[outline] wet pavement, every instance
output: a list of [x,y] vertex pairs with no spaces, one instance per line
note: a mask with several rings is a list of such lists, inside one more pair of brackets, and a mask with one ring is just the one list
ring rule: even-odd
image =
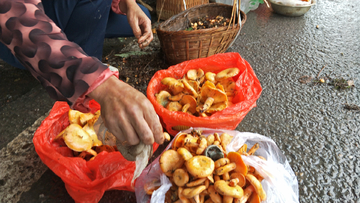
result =
[[[351,0],[320,0],[302,17],[287,17],[276,14],[265,4],[247,14],[247,20],[238,39],[228,51],[237,52],[250,63],[261,83],[263,91],[257,103],[257,107],[251,110],[236,130],[258,133],[272,138],[287,157],[298,179],[300,202],[360,202],[360,111],[346,109],[345,104],[360,105],[359,83],[360,73],[360,33],[360,5]],[[0,202],[74,202],[67,193],[62,181],[39,161],[32,144],[31,135],[52,106],[52,102],[40,86],[25,73],[8,67],[1,71],[1,82],[10,73],[15,75],[13,79],[1,83],[0,127],[1,131],[0,172]],[[135,202],[133,193],[122,191],[107,191],[100,202]],[[341,78],[354,81],[356,87],[340,90],[329,84],[332,78]],[[317,78],[326,77],[325,83],[303,83],[298,80],[305,75]],[[12,93],[15,89],[9,88],[21,78],[28,89],[18,90],[18,94]],[[4,177],[5,171],[15,171]]]

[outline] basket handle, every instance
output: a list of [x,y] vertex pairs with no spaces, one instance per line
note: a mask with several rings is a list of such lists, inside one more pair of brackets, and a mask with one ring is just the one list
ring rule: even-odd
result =
[[[241,17],[240,8],[241,4],[241,0],[233,0],[233,6],[234,8],[236,4],[235,1],[238,1],[237,6],[237,10],[236,12],[238,16],[238,23],[240,27],[238,32],[237,34],[231,43],[230,42],[229,48],[231,47],[239,35],[241,30],[242,25],[241,21],[242,21]],[[231,17],[232,19],[233,15],[233,13]],[[235,18],[234,16],[234,20],[235,22]],[[231,22],[232,21],[230,21],[229,26]],[[234,9],[233,7],[233,12],[234,10]]]
[[[186,9],[186,2],[187,1],[183,0],[184,6],[185,11]],[[203,0],[202,1],[201,3],[203,4]]]

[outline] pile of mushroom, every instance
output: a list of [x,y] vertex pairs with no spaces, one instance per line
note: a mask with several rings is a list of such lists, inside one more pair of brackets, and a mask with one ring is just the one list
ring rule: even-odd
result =
[[70,125],[58,134],[54,139],[54,141],[61,139],[63,139],[67,147],[73,151],[74,156],[77,156],[87,160],[93,160],[97,155],[99,153],[103,151],[114,152],[112,151],[117,151],[116,146],[105,145],[99,140],[97,135],[94,129],[94,125],[100,115],[100,110],[94,114],[90,113],[83,113],[79,111],[70,109],[68,114]]
[[211,72],[205,72],[201,69],[194,70],[196,69],[189,70],[183,78],[177,79],[170,77],[166,77],[161,80],[162,84],[167,86],[167,89],[161,91],[155,95],[157,102],[170,111],[181,111],[196,116],[206,117],[210,116],[214,113],[222,110],[231,105],[232,98],[235,94],[235,82],[233,78],[239,73],[239,68],[229,68],[216,74]]
[[[159,164],[162,171],[171,181],[172,186],[166,194],[165,199],[165,203],[244,203],[248,202],[253,203],[264,201],[266,197],[265,191],[263,190],[261,182],[263,178],[254,168],[245,164],[242,159],[241,155],[252,156],[259,147],[256,143],[251,149],[247,151],[247,144],[243,145],[237,152],[226,152],[226,146],[230,143],[232,136],[226,133],[219,134],[215,133],[205,137],[201,131],[194,130],[189,133],[181,133],[176,136],[170,148],[162,153],[159,160]],[[153,185],[153,181],[143,186],[146,192],[151,195],[153,191],[160,187],[160,184]],[[211,149],[212,153],[208,153]]]

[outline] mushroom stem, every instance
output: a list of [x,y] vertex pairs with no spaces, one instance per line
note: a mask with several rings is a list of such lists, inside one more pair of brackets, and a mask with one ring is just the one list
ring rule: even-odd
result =
[[254,188],[259,197],[260,197],[261,201],[264,201],[266,198],[266,194],[264,190],[263,189],[262,185],[258,179],[253,175],[249,174],[248,174],[244,177],[246,177],[246,180],[250,182],[250,183]]
[[190,106],[190,104],[189,103],[185,104],[182,108],[182,112],[187,112]]
[[210,185],[208,189],[209,195],[211,199],[214,203],[222,203],[222,197],[220,195],[215,189],[214,185]]
[[238,203],[246,203],[249,198],[254,191],[255,190],[253,186],[251,185],[250,185],[244,189],[244,193],[243,197],[235,199],[235,201],[233,202]]
[[214,101],[214,98],[210,97],[208,97],[205,101],[203,106],[202,107],[201,109],[200,107],[200,113],[204,113],[205,112],[210,108]]
[[245,144],[247,143],[243,144],[237,152],[241,154],[243,154],[247,153],[247,144]]
[[223,199],[223,203],[233,203],[233,200],[234,198],[230,196],[224,196]]
[[235,169],[236,168],[236,164],[234,163],[230,163],[226,165],[218,168],[216,169],[215,170],[215,174],[218,175],[222,175],[231,171]]
[[215,190],[220,194],[224,196],[230,196],[236,198],[241,198],[243,195],[243,190],[240,186],[236,185],[233,187],[230,186],[227,181],[223,180],[218,180],[220,181],[216,181],[214,185]]
[[200,138],[198,139],[199,145],[196,151],[196,154],[199,155],[203,153],[207,146],[207,140],[204,138]]
[[193,198],[195,202],[196,203],[200,203],[200,196],[199,195],[195,195]]
[[230,180],[230,176],[229,173],[224,173],[222,176],[223,180],[227,180],[226,181]]
[[257,151],[255,150],[259,149],[259,144],[257,143],[255,144],[254,144],[248,152],[248,155],[252,155]]

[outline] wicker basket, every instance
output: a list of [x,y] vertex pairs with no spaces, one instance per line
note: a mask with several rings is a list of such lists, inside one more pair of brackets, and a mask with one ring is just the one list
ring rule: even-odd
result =
[[[165,20],[166,20],[174,15],[175,15],[185,10],[184,1],[182,0],[157,0],[156,5],[156,11],[158,16],[160,16],[160,19]],[[192,7],[209,3],[209,0],[185,0],[186,5],[186,9],[188,9]]]
[[[164,52],[167,63],[171,65],[177,64],[184,61],[194,59],[207,57],[219,53],[224,53],[238,34],[240,30],[240,26],[237,22],[238,20],[236,17],[235,26],[228,29],[228,26],[223,27],[186,31],[185,30],[188,26],[190,21],[205,16],[215,16],[220,15],[224,17],[230,18],[232,13],[232,6],[218,3],[211,3],[209,4],[201,5],[186,10],[174,16],[160,24],[157,29],[157,33],[159,38],[162,50]],[[242,27],[246,21],[246,14],[241,11]]]

